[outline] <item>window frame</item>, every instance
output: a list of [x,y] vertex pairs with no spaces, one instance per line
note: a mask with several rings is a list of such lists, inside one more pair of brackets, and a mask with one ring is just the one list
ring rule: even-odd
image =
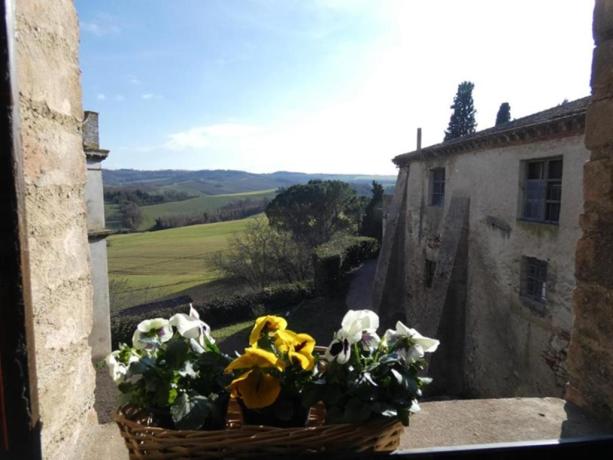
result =
[[[437,167],[429,169],[429,193],[428,200],[429,206],[434,207],[440,208],[444,207],[445,197],[446,171],[446,167]],[[436,177],[436,174],[442,172],[442,179]],[[436,186],[440,186],[441,190],[439,191],[435,191]],[[437,198],[435,201],[435,196]]]
[[[537,158],[526,160],[522,160],[521,176],[522,186],[522,194],[520,202],[519,219],[524,221],[554,225],[559,225],[560,219],[562,199],[562,187],[564,167],[563,156],[552,156],[554,157]],[[541,177],[537,178],[529,178],[530,165],[541,164]],[[559,177],[551,177],[551,172],[550,167],[553,162],[560,162],[560,172]],[[548,211],[549,207],[558,205],[557,218],[554,219],[549,218]],[[530,202],[536,203],[537,216],[528,215],[527,209]],[[551,198],[549,193],[557,187],[559,191],[559,197],[556,199]],[[532,192],[531,188],[541,195],[537,198],[530,198],[529,196]]]
[[520,297],[525,304],[533,310],[541,315],[545,313],[545,309],[548,302],[547,299],[549,290],[548,287],[548,270],[549,266],[548,261],[529,256],[522,256],[520,271]]

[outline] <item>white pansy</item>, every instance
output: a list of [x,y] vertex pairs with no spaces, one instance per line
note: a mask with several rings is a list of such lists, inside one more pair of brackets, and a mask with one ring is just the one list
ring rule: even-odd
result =
[[173,332],[168,320],[161,318],[157,318],[153,319],[145,320],[139,323],[136,330],[133,335],[132,339],[134,348],[139,349],[152,350],[158,348],[160,344],[166,342],[172,338]]
[[196,340],[201,347],[204,347],[205,343],[205,339],[210,343],[214,343],[214,339],[210,336],[210,326],[201,320],[198,313],[190,303],[190,310],[188,315],[181,313],[176,314],[170,318],[169,322],[171,326],[174,326],[182,337]]
[[362,348],[371,352],[377,349],[381,341],[380,338],[376,332],[372,332],[364,331],[362,335],[361,342]]
[[341,326],[340,334],[349,341],[350,344],[359,342],[362,338],[364,332],[375,333],[379,326],[379,318],[377,314],[370,310],[349,310],[345,315],[342,321]]
[[130,364],[139,360],[139,356],[135,354],[131,353],[128,360],[128,364],[125,364],[118,359],[120,357],[121,351],[117,350],[106,356],[105,362],[109,370],[109,374],[115,383],[120,383],[124,381],[129,369]]
[[340,364],[344,364],[349,361],[351,354],[351,345],[348,339],[341,334],[337,333],[332,341],[326,350],[324,357],[327,361],[331,362],[336,361]]
[[182,369],[178,371],[179,375],[183,377],[197,378],[197,372],[194,370],[193,365],[191,361],[186,361]]
[[398,321],[395,330],[388,329],[384,335],[384,340],[389,346],[393,346],[400,340],[407,338],[409,338],[415,346],[419,346],[421,349],[413,350],[412,355],[414,356],[421,353],[423,358],[423,353],[432,352],[436,351],[440,343],[438,340],[422,336],[417,330],[409,328],[400,321]]
[[412,404],[409,410],[412,413],[416,413],[420,411],[421,409],[419,405],[417,400],[412,400]]

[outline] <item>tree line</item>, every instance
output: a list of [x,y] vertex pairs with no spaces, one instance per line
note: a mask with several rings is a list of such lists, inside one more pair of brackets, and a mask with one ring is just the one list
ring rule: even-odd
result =
[[136,188],[111,188],[104,191],[104,201],[108,204],[121,204],[125,202],[131,202],[139,206],[143,206],[159,204],[167,202],[182,201],[196,197],[183,191],[171,190],[164,190],[160,192],[152,193]]
[[361,235],[374,237],[381,241],[383,210],[383,187],[373,180],[371,198],[358,196],[350,184],[340,181],[311,180],[306,184],[295,185],[282,190],[265,208],[266,218],[256,219],[248,225],[245,231],[230,237],[228,249],[214,254],[212,263],[227,276],[243,281],[257,290],[279,282],[290,283],[312,278],[313,273],[312,259],[315,248],[323,244],[348,235]]

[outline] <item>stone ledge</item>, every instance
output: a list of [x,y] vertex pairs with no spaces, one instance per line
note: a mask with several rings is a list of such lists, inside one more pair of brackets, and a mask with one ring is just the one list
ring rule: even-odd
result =
[[412,417],[410,426],[402,437],[400,449],[404,450],[451,446],[461,446],[473,444],[485,444],[572,438],[609,434],[613,434],[613,429],[591,419],[575,406],[557,398],[510,398],[498,399],[453,400],[421,403],[422,411]]

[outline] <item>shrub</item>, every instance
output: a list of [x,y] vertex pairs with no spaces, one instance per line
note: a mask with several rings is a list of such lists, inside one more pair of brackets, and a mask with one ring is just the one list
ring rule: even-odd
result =
[[334,294],[339,295],[344,293],[344,286],[347,272],[356,267],[366,260],[376,257],[379,249],[378,241],[374,238],[368,237],[345,236],[331,241],[316,248],[313,258],[314,270],[314,281],[315,289],[319,292],[328,295]]
[[[292,283],[265,288],[258,292],[242,295],[237,295],[213,300],[203,305],[195,306],[201,315],[202,319],[212,327],[216,328],[237,322],[249,320],[261,315],[264,309],[266,313],[282,311],[286,308],[297,304],[303,300],[314,297],[314,291],[311,285],[307,283]],[[167,318],[178,312],[184,312],[185,308],[175,306],[140,312],[134,315],[126,314],[121,315],[116,314],[111,317],[111,323],[113,348],[117,348],[120,342],[130,344],[136,326],[144,319],[159,317]]]

